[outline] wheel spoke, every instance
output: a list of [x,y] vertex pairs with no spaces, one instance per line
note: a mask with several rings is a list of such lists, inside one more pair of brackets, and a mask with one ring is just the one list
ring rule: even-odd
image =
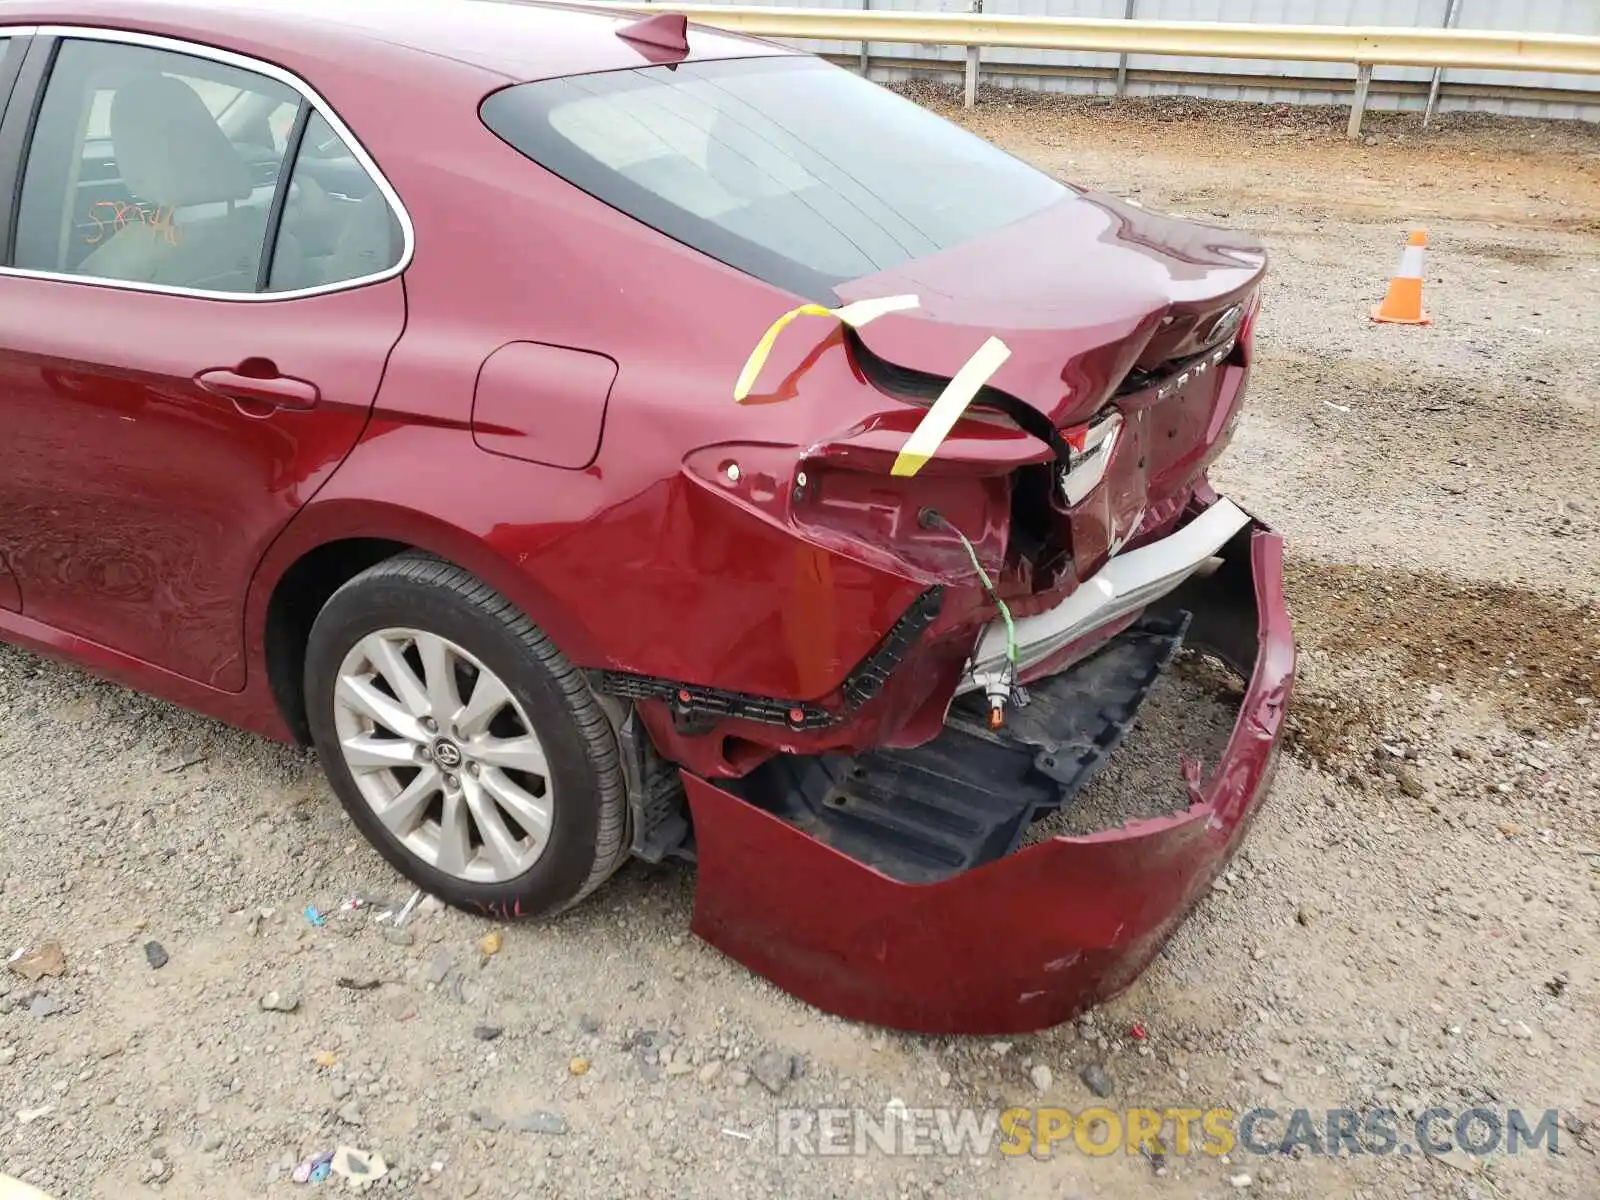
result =
[[538,740],[529,734],[514,738],[481,738],[471,743],[468,752],[472,758],[485,765],[532,773],[543,777],[547,771],[547,761]]
[[461,779],[464,796],[481,839],[483,850],[493,863],[497,874],[503,877],[514,874],[524,850],[513,837],[495,804],[486,794],[479,781],[469,775]]
[[491,769],[483,772],[479,778],[482,788],[496,803],[513,817],[535,843],[542,843],[548,838],[551,824],[551,806],[549,800],[535,797],[515,784],[500,771]]
[[367,680],[351,674],[340,675],[337,689],[338,697],[371,720],[399,736],[418,743],[426,741],[427,737],[416,717],[405,710],[401,704],[380,691]]
[[444,797],[441,819],[436,866],[442,872],[459,876],[464,874],[472,855],[470,843],[469,814],[461,792],[446,790]]
[[387,682],[406,711],[416,718],[428,715],[430,709],[428,693],[406,660],[398,644],[383,634],[373,634],[362,640],[361,647],[377,674]]
[[431,634],[417,633],[415,642],[422,664],[427,701],[434,717],[442,723],[452,720],[462,707],[456,683],[454,663],[450,645],[443,639]]
[[465,738],[475,738],[486,732],[493,719],[511,700],[509,691],[497,676],[484,669],[478,674],[471,696],[457,714],[454,723],[460,735]]
[[421,768],[415,778],[391,801],[383,807],[374,806],[374,810],[387,828],[402,840],[413,832],[430,799],[440,789],[440,774],[431,764]]
[[413,767],[417,765],[415,744],[407,740],[379,737],[372,735],[358,735],[346,739],[341,743],[346,763],[353,770],[359,771],[389,769],[400,767]]

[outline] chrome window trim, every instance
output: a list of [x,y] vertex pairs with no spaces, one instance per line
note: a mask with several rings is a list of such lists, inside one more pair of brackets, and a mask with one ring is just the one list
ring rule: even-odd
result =
[[[98,26],[45,25],[20,27],[0,27],[0,37],[36,36],[126,44],[204,59],[270,78],[292,89],[317,111],[343,140],[383,194],[403,233],[402,253],[395,265],[373,274],[282,292],[238,293],[109,279],[96,276],[37,270],[0,265],[0,277],[30,278],[130,291],[241,303],[281,302],[350,290],[396,278],[409,267],[415,251],[415,230],[409,214],[401,198],[361,142],[325,100],[309,84],[291,72],[267,62],[197,42]],[[26,176],[27,155],[19,166],[19,183]],[[26,149],[31,154],[31,136]],[[49,87],[49,75],[43,85]]]

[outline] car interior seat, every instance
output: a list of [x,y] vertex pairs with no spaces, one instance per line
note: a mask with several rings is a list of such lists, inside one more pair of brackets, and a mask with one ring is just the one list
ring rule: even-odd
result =
[[[112,148],[124,182],[133,196],[159,209],[160,221],[130,221],[80,263],[77,272],[114,279],[231,292],[249,292],[255,289],[268,213],[266,205],[238,206],[254,192],[250,170],[196,92],[181,80],[165,75],[144,75],[128,81],[115,90],[108,119]],[[293,274],[298,253],[292,239],[280,239],[277,258],[285,278]],[[222,210],[197,214],[183,211],[202,206]]]
[[[280,291],[295,287],[352,280],[374,275],[393,265],[398,258],[400,230],[384,194],[375,186],[358,201],[323,199],[332,208],[335,233],[328,253],[320,255],[307,254],[298,262],[290,256],[280,256],[275,260],[270,283],[271,290]],[[311,182],[308,178],[295,183],[299,187]],[[318,249],[326,234],[318,237]]]

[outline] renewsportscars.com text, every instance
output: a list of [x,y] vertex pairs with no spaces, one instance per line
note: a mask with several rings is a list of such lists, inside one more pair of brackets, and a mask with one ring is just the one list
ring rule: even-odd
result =
[[1557,1110],[1431,1108],[1412,1118],[1388,1109],[1246,1109],[1171,1107],[1088,1108],[1016,1107],[1000,1110],[913,1108],[893,1101],[881,1111],[852,1108],[783,1109],[777,1114],[776,1149],[780,1156],[925,1155],[1049,1155],[1060,1151],[1099,1157],[1120,1153],[1165,1156],[1249,1154],[1378,1155],[1444,1154],[1457,1149],[1476,1156],[1558,1150],[1559,1124]]

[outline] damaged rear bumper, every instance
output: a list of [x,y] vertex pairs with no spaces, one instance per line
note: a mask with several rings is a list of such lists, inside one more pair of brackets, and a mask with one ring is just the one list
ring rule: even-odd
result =
[[[803,807],[788,810],[684,772],[699,862],[693,930],[728,955],[813,1005],[846,1017],[913,1031],[965,1034],[1023,1032],[1057,1024],[1123,989],[1141,972],[1234,851],[1273,774],[1296,655],[1282,594],[1282,538],[1252,522],[1221,547],[1222,566],[1207,578],[1192,577],[1146,612],[1157,624],[1129,637],[1160,640],[1156,628],[1220,656],[1249,680],[1224,756],[1203,781],[1191,771],[1187,810],[1080,837],[1057,837],[1018,849],[1009,828],[975,841],[972,862],[865,852],[841,821],[808,821]],[[879,810],[873,836],[897,837],[892,811]],[[993,795],[997,806],[1039,780],[1030,777]],[[1085,779],[1055,773],[1068,803]],[[1169,657],[1139,659],[1133,641],[1123,649],[1158,672]],[[1085,763],[1113,746],[1131,711],[1108,744],[1090,748]],[[943,736],[924,751],[935,758],[953,743]],[[935,813],[937,820],[960,821],[977,813]],[[845,760],[845,777],[869,773]],[[789,766],[796,780],[810,767]],[[1132,709],[1149,688],[1144,679]],[[1051,773],[1047,758],[1034,769]]]
[[[1180,586],[1250,521],[1248,515],[1226,498],[1220,498],[1186,526],[1153,543],[1112,557],[1106,566],[1051,610],[1016,622],[1017,668],[1022,674],[1052,658],[1080,638],[1146,606]],[[979,641],[967,676],[958,691],[986,688],[1004,677],[1007,667],[1007,632],[1002,622],[991,622]]]

